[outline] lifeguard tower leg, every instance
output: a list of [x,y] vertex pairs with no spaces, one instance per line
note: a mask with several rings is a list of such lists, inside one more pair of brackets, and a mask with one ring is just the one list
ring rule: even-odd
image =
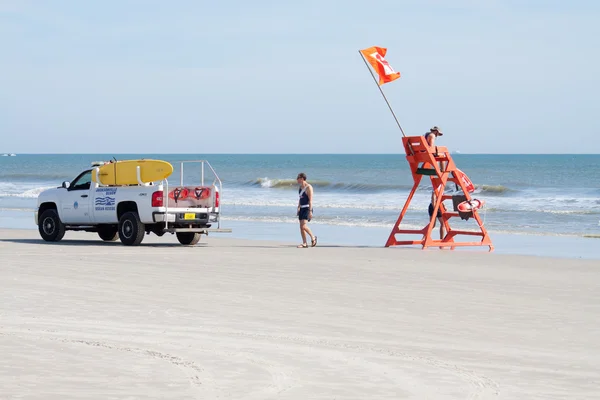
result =
[[387,241],[385,247],[388,247],[397,243],[395,237],[396,233],[399,233],[399,228],[401,221],[402,221],[411,201],[420,183],[421,177],[417,178],[414,183],[414,184],[410,193],[396,222],[393,229],[389,236]]

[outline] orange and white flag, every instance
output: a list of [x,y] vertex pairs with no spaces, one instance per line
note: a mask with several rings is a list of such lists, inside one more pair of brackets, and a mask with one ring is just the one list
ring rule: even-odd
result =
[[395,80],[400,78],[400,72],[396,72],[384,58],[388,49],[379,47],[371,47],[360,51],[366,60],[373,68],[377,72],[379,76],[379,84],[380,86],[384,84]]

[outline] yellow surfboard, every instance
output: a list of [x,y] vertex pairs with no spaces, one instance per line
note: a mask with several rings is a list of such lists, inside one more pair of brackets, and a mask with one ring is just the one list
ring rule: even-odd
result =
[[[144,159],[138,160],[126,160],[113,162],[105,164],[99,167],[99,179],[101,184],[106,185],[134,185],[139,183],[137,177],[137,167],[140,166],[140,178],[143,183],[159,181],[168,177],[173,173],[173,166],[168,162],[160,160]],[[92,172],[92,180],[96,183],[96,174]]]

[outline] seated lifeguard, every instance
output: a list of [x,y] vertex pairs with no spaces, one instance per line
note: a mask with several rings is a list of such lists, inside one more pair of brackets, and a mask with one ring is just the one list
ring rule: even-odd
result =
[[[438,136],[442,136],[443,134],[439,127],[437,126],[433,126],[424,136],[428,145],[434,150],[434,154],[437,158],[438,154],[437,152],[437,148],[435,145],[435,140]],[[445,168],[445,163],[442,161],[439,162],[439,167],[442,172]]]
[[437,136],[442,136],[443,134],[439,127],[435,126],[431,128],[429,132],[428,132],[424,135],[427,142],[430,147],[431,147],[435,146],[435,140]]

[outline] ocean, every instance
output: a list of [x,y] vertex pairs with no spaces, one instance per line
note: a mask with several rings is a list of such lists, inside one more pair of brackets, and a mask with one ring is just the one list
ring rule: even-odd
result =
[[[343,242],[347,236],[361,237],[361,228],[377,228],[378,232],[390,232],[412,186],[412,179],[404,154],[370,155],[320,155],[164,154],[120,154],[19,154],[13,157],[0,157],[0,227],[36,229],[33,218],[37,195],[44,189],[59,186],[63,180],[70,181],[93,161],[116,159],[149,158],[163,159],[174,163],[175,173],[168,179],[173,185],[179,181],[179,161],[205,159],[210,163],[223,183],[222,202],[222,222],[244,227],[261,226],[261,237],[271,238],[264,231],[280,232],[289,228],[298,238],[296,211],[297,198],[296,174],[304,171],[315,190],[313,227],[325,226],[334,236],[328,238],[330,243]],[[600,234],[600,155],[513,155],[453,154],[456,164],[477,186],[473,197],[486,201],[480,214],[490,234],[518,234],[544,236],[594,237]],[[419,228],[426,224],[431,187],[428,179],[424,179],[412,202],[402,226]],[[200,167],[185,166],[184,181],[199,182]],[[476,228],[474,220],[452,219],[468,228]]]

